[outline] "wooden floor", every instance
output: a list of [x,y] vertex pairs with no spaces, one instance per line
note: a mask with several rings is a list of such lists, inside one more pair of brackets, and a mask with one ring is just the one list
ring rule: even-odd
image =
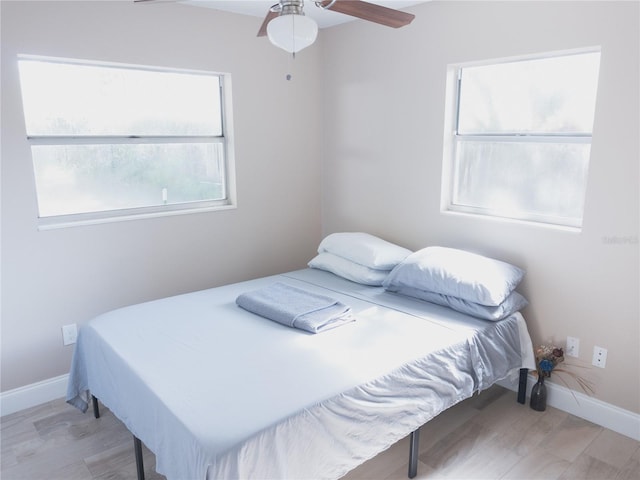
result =
[[[544,412],[537,412],[515,402],[515,394],[500,387],[493,388],[457,405],[434,419],[421,429],[418,474],[419,479],[640,479],[640,442],[633,440],[551,407]],[[1,421],[1,480],[56,480],[96,479],[105,480],[136,479],[132,436],[120,422],[103,406],[101,419],[96,420],[90,412],[83,414],[59,400],[3,417]],[[409,442],[405,438],[387,450],[349,473],[344,479],[406,479]],[[165,478],[155,472],[154,454],[145,449],[145,477],[150,480]]]

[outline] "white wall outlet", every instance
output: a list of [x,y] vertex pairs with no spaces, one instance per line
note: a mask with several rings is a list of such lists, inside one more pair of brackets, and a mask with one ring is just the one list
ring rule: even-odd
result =
[[592,364],[597,367],[601,368],[605,368],[607,356],[607,349],[598,346],[594,346]]
[[68,325],[62,326],[63,345],[67,346],[68,345],[75,344],[77,339],[77,325],[75,324]]
[[566,346],[565,353],[567,356],[574,357],[579,357],[579,339],[577,338],[568,336],[566,342]]

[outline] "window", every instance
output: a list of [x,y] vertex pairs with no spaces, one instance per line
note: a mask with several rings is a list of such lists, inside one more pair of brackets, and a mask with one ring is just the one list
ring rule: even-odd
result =
[[225,115],[228,100],[225,95],[225,75],[211,73],[105,64],[21,56],[19,67],[27,136],[31,149],[41,225],[110,219],[134,215],[192,211],[196,209],[221,207],[231,204],[229,178],[230,152]]
[[589,161],[599,68],[600,52],[591,51],[489,63],[451,66],[449,70],[443,182],[443,210],[576,227],[581,227]]

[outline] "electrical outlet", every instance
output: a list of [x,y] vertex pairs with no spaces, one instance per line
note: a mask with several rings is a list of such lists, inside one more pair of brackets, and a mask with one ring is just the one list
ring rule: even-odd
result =
[[607,356],[607,349],[598,346],[594,346],[592,364],[597,367],[601,368],[605,368]]
[[75,344],[77,339],[77,325],[75,324],[68,325],[62,326],[63,345],[67,346],[68,345]]
[[565,353],[567,356],[574,357],[579,357],[579,339],[577,338],[568,336],[566,342],[566,346]]

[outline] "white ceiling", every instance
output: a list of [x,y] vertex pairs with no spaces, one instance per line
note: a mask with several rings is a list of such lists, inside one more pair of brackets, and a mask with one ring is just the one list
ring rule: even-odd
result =
[[[267,12],[270,7],[279,2],[276,0],[254,0],[250,1],[238,0],[184,0],[179,3],[215,9],[262,18],[266,16]],[[306,0],[304,10],[305,14],[315,20],[320,28],[328,27],[353,20],[358,20],[353,17],[319,8],[315,5],[313,0]],[[426,1],[381,0],[366,0],[373,3],[396,9],[400,9],[417,4],[426,3]]]

